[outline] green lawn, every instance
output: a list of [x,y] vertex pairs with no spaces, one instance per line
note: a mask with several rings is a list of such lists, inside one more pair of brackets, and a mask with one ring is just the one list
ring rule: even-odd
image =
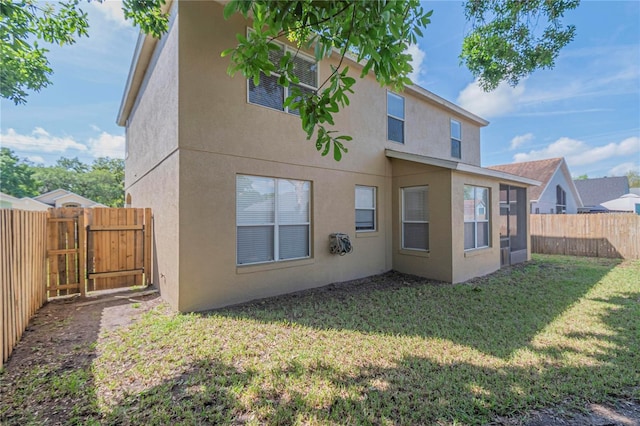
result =
[[586,402],[606,402],[618,398],[640,399],[640,262],[553,256],[535,256],[534,261],[459,285],[447,285],[392,273],[370,279],[203,314],[184,315],[168,313],[166,306],[147,313],[135,326],[100,337],[92,349],[94,358],[85,368],[69,369],[53,377],[36,366],[25,372],[10,396],[13,402],[0,408],[0,415],[8,424],[47,423],[36,405],[57,401],[71,408],[68,423],[149,424],[483,424],[499,416],[522,415],[532,409],[560,404],[566,408],[582,408]]

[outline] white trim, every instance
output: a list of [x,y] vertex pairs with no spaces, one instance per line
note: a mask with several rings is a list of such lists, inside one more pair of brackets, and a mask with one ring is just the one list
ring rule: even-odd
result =
[[[386,137],[387,141],[396,143],[405,144],[406,138],[406,125],[405,127],[406,119],[405,121],[406,114],[406,97],[393,92],[387,89],[386,94],[386,111],[387,115],[386,126]],[[402,122],[402,141],[397,141],[389,138],[389,117],[398,120]],[[390,113],[389,108],[389,96],[395,97],[402,100],[402,117],[397,116]]]
[[[377,187],[373,186],[363,185],[355,185],[355,189],[354,193],[355,197],[354,202],[356,216],[358,210],[362,210],[373,211],[373,229],[365,229],[357,230],[357,219],[356,222],[356,226],[355,233],[365,233],[376,232],[378,231],[377,224]],[[357,191],[359,187],[373,190],[373,207],[358,207],[357,202]]]

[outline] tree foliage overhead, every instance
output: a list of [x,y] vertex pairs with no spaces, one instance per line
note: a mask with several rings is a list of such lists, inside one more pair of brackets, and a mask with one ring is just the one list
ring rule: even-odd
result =
[[[348,74],[349,70],[344,58],[349,55],[362,63],[361,77],[371,72],[380,84],[400,90],[410,82],[408,76],[412,72],[411,57],[407,52],[409,45],[417,42],[423,30],[430,22],[431,12],[424,9],[420,0],[229,0],[224,9],[225,19],[237,13],[253,20],[253,32],[237,35],[238,44],[224,51],[222,56],[229,56],[231,60],[228,70],[231,75],[238,72],[258,84],[262,73],[268,76],[275,72],[279,74],[278,84],[289,89],[285,106],[300,113],[302,127],[309,139],[316,134],[316,148],[325,156],[333,149],[333,157],[338,161],[347,150],[345,143],[352,138],[327,127],[334,124],[333,115],[349,105],[349,95],[354,92],[355,79]],[[562,19],[565,12],[578,6],[580,0],[466,0],[465,7],[467,19],[472,23],[470,32],[465,37],[460,58],[477,78],[485,90],[494,89],[502,80],[514,85],[538,68],[552,68],[560,50],[574,38],[574,26],[563,26]],[[78,8],[79,0],[63,0],[55,11],[36,6],[36,0],[0,0],[2,54],[0,68],[2,83],[2,96],[18,103],[25,103],[26,89],[37,91],[49,84],[48,77],[52,72],[44,55],[46,50],[27,42],[32,37],[52,43],[70,44],[79,36],[86,34],[86,15]],[[314,91],[301,91],[294,70],[297,53],[287,52],[277,59],[269,53],[278,47],[275,42],[286,38],[300,49],[311,50],[318,61],[336,52],[339,58],[329,77]],[[130,19],[146,33],[159,38],[168,29],[168,15],[162,10],[166,0],[123,0],[125,17]]]
[[573,25],[563,26],[562,19],[566,11],[574,9],[579,5],[580,0],[467,0],[465,7],[466,18],[472,23],[472,30],[465,36],[460,59],[478,79],[481,87],[485,90],[493,90],[504,80],[514,87],[522,79],[538,69],[552,68],[559,53],[575,36],[575,29]]
[[[349,104],[348,94],[353,93],[354,78],[348,76],[348,67],[344,62],[344,56],[349,55],[365,64],[359,75],[363,78],[370,70],[380,84],[400,90],[411,82],[407,76],[412,71],[410,55],[406,53],[409,45],[416,43],[426,25],[430,22],[431,11],[425,11],[419,0],[391,1],[346,0],[312,1],[257,0],[251,1],[232,0],[225,6],[224,15],[226,19],[235,13],[240,13],[246,18],[253,17],[252,30],[247,35],[237,34],[238,45],[223,52],[223,56],[230,56],[231,62],[228,71],[232,75],[239,71],[258,85],[261,73],[268,75],[277,71],[280,75],[278,84],[291,88],[284,105],[300,112],[302,127],[309,139],[316,132],[316,149],[326,156],[332,146],[334,158],[339,161],[346,149],[343,142],[350,140],[349,136],[336,136],[324,126],[334,124],[333,115]],[[300,82],[294,72],[296,55],[287,51],[276,64],[269,52],[280,47],[273,41],[277,39],[287,39],[297,44],[300,49],[311,50],[318,62],[336,51],[340,56],[338,66],[332,67],[330,76],[312,93],[302,92],[296,84]]]

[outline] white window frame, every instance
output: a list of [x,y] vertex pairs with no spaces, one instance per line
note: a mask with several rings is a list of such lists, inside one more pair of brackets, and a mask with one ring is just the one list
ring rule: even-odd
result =
[[[319,84],[320,72],[319,74],[320,63],[315,60],[315,58],[285,44],[277,41],[273,39],[272,43],[282,46],[283,54],[289,51],[292,52],[292,56],[297,56],[309,61],[315,63],[316,67],[315,74],[316,72],[316,84]],[[252,105],[255,105],[277,111],[285,112],[294,115],[299,115],[296,113],[291,111],[288,107],[283,105],[283,109],[278,109],[265,105],[259,103],[251,102],[250,97],[250,81],[248,78],[247,81],[246,102]],[[309,90],[315,91],[319,88],[311,86],[300,81],[297,85]],[[289,87],[283,87],[283,103],[288,98],[290,85]],[[276,71],[271,72],[271,76],[278,78],[282,75]],[[247,28],[247,34],[253,30],[251,28]],[[275,64],[277,68],[279,64]]]
[[[406,101],[405,97],[397,94],[387,90],[387,140],[392,142],[404,144],[406,140],[406,128],[405,124],[406,124],[405,120],[406,112]],[[403,138],[402,136],[403,141],[397,141],[389,138],[389,117],[398,120],[402,122],[402,132]],[[402,110],[403,117],[399,117],[394,115],[390,113],[389,108],[389,96],[402,99]]]
[[[474,216],[474,220],[470,221],[465,218],[463,220],[464,224],[469,223],[474,223],[474,247],[463,249],[467,251],[491,247],[491,217],[490,213],[491,193],[491,188],[474,185],[464,185],[464,187],[468,187],[473,188],[473,198],[474,204],[473,208]],[[476,189],[487,189],[487,203],[485,207],[486,209],[486,220],[478,220],[476,216],[476,207],[475,202],[476,198],[475,193]],[[487,246],[478,246],[478,223],[487,223]],[[463,243],[465,238],[464,232],[465,228],[463,225]],[[465,201],[463,195],[463,203]],[[464,211],[464,205],[463,208]]]
[[[239,177],[270,179],[274,180],[274,222],[254,224],[238,224],[237,203],[237,186],[236,189],[236,265],[239,266],[251,265],[289,261],[303,259],[311,258],[311,248],[312,244],[311,237],[311,208],[312,186],[310,181],[296,179],[276,178],[264,176],[237,174],[236,177],[236,183]],[[274,226],[273,243],[273,249],[274,259],[272,260],[258,262],[238,263],[238,257],[237,247],[238,241],[238,229],[242,227],[246,228],[251,227],[256,227],[259,226]],[[309,187],[309,201],[307,222],[280,224],[279,215],[279,196],[278,185],[280,181],[295,181],[308,183]],[[307,250],[308,255],[294,258],[280,259],[279,226],[300,226],[299,225],[308,226],[308,241],[309,245]]]
[[[377,232],[377,187],[374,186],[356,185],[355,190],[355,204],[356,218],[357,216],[357,211],[362,210],[373,211],[373,229],[358,229],[356,224],[356,233],[367,232]],[[368,207],[358,206],[358,199],[357,194],[358,188],[367,189],[371,189],[373,193],[373,207]]]
[[[450,119],[450,128],[451,150],[451,157],[454,158],[461,159],[462,155],[462,126],[461,122],[458,121],[453,119]],[[458,127],[459,125],[460,132],[459,139],[458,137],[454,137],[453,132],[453,123],[457,123]],[[457,142],[459,150],[458,150],[460,155],[458,156],[454,156],[453,153],[453,147],[454,141]]]
[[[411,250],[425,252],[430,252],[430,221],[428,220],[424,221],[408,220],[405,219],[405,190],[425,189],[428,198],[429,189],[429,185],[423,185],[421,186],[417,186],[405,187],[401,188],[401,248],[404,250]],[[429,238],[427,240],[427,248],[425,249],[409,247],[405,247],[405,224],[410,223],[426,224],[427,226]],[[427,204],[427,208],[430,208],[429,204]]]

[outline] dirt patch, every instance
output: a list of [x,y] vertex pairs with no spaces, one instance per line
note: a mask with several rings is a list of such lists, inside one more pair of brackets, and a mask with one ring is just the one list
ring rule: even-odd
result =
[[[99,339],[113,330],[133,323],[143,314],[161,303],[158,292],[146,290],[106,294],[85,299],[74,298],[49,302],[36,313],[5,366],[0,378],[0,425],[43,424],[67,424],[95,414],[95,395],[83,391],[92,388],[91,364],[96,355],[96,346]],[[37,411],[32,409],[26,414],[23,407],[37,407]],[[70,379],[64,382],[57,380],[63,377]],[[82,393],[72,386],[77,383]],[[78,399],[83,400],[83,404],[76,404]],[[82,411],[72,407],[83,406]]]

